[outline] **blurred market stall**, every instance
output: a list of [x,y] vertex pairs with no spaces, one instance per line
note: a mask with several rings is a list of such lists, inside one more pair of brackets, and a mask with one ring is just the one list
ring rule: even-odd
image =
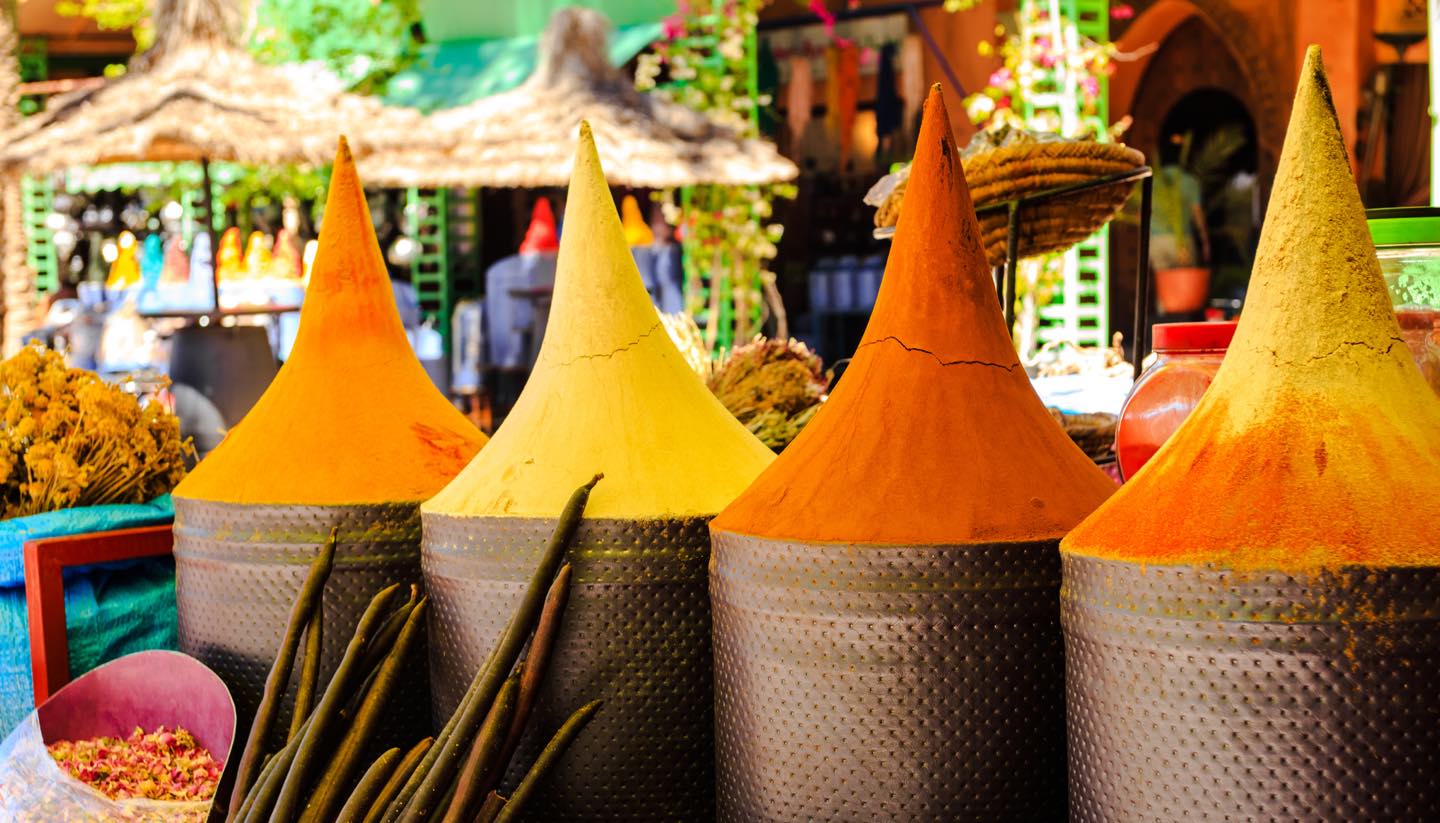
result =
[[[213,159],[255,164],[325,164],[336,133],[353,132],[356,151],[363,152],[412,133],[419,115],[411,111],[384,107],[379,101],[343,92],[335,86],[295,72],[260,65],[238,46],[238,5],[220,0],[158,0],[154,15],[157,37],[148,50],[132,59],[124,75],[100,85],[53,97],[46,110],[25,120],[7,135],[0,156],[11,186],[18,187],[21,175],[47,172],[83,164],[157,160],[198,162],[203,172],[202,201],[209,212],[208,165]],[[7,288],[5,348],[12,351],[24,337],[33,294]],[[3,242],[17,244],[24,240],[11,229]]]

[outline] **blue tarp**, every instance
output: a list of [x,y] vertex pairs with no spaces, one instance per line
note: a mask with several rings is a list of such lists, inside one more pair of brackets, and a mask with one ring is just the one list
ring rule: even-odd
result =
[[[459,39],[427,44],[422,49],[420,58],[415,66],[397,75],[390,81],[384,99],[387,104],[414,107],[426,112],[459,106],[517,87],[534,71],[537,61],[537,36],[520,36],[500,39]],[[609,56],[613,65],[622,66],[661,35],[661,23],[656,22],[617,27],[609,40]]]
[[[168,557],[67,570],[65,575],[67,626],[72,677],[112,659],[144,649],[174,649],[177,645],[173,562]],[[23,543],[41,538],[162,524],[173,520],[173,507],[168,495],[146,504],[84,507],[0,521],[0,729],[10,730],[34,708],[23,570]]]

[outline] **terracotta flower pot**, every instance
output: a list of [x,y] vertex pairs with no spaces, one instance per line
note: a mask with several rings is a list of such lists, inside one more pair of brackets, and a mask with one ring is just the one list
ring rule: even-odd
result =
[[1177,268],[1159,269],[1155,272],[1157,294],[1163,311],[1168,314],[1178,314],[1196,311],[1203,308],[1208,298],[1211,272],[1207,267],[1178,267]]

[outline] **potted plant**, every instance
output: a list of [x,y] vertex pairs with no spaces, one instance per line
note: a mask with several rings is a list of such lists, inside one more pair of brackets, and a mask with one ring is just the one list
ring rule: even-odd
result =
[[[1205,262],[1208,257],[1208,243],[1199,180],[1181,164],[1166,164],[1156,170],[1153,190],[1150,256],[1155,273],[1156,291],[1163,313],[1181,314],[1203,309],[1209,294],[1211,271]],[[1197,247],[1196,235],[1201,241]]]
[[1254,193],[1247,187],[1236,188],[1227,184],[1232,176],[1234,159],[1249,141],[1243,127],[1230,123],[1217,128],[1198,140],[1192,132],[1179,139],[1178,162],[1161,165],[1155,174],[1152,205],[1151,260],[1155,270],[1156,291],[1163,311],[1168,314],[1182,314],[1204,309],[1215,278],[1211,259],[1211,222],[1219,222],[1218,234],[1225,236],[1244,255],[1248,248],[1250,227],[1244,214]]

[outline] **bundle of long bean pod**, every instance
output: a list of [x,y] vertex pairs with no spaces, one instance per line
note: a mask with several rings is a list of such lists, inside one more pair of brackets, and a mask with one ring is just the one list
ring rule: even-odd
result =
[[[393,748],[364,766],[368,741],[393,696],[397,673],[421,644],[428,602],[412,585],[409,599],[397,606],[397,585],[376,594],[357,626],[337,670],[323,691],[318,691],[319,601],[334,558],[334,534],[316,559],[297,602],[245,750],[227,823],[319,823],[333,819],[350,823],[424,823],[441,819],[458,823],[517,815],[547,772],[599,706],[595,702],[582,707],[561,726],[507,802],[498,785],[516,749],[542,682],[567,601],[571,567],[563,561],[598,475],[570,496],[513,619],[439,735],[421,741],[403,755]],[[297,662],[301,663],[301,700],[282,746],[269,747],[279,705]],[[302,636],[306,640],[303,660],[295,660]]]

